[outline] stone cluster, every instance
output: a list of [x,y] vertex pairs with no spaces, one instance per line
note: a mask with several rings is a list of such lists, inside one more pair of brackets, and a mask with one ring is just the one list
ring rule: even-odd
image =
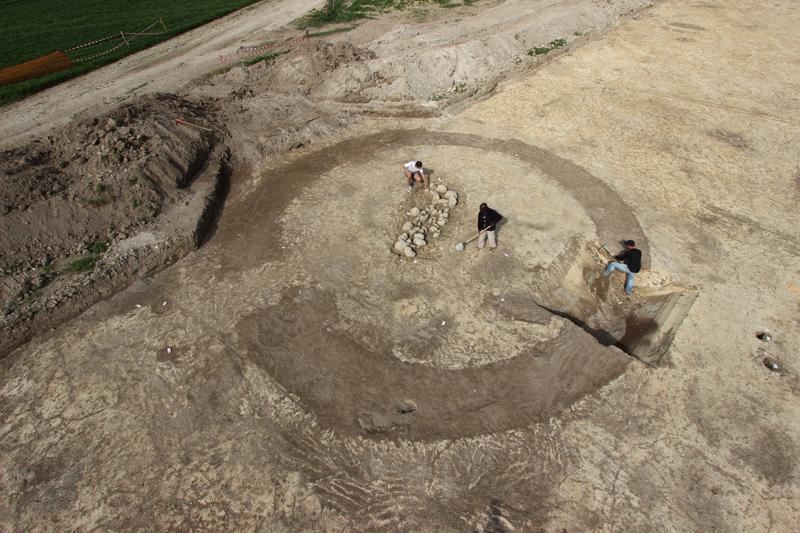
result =
[[402,257],[414,258],[420,248],[427,246],[429,240],[438,238],[449,220],[450,210],[456,207],[458,203],[458,194],[443,184],[432,186],[430,191],[431,201],[426,208],[413,207],[406,213],[408,220],[402,225],[402,232],[397,238],[392,247],[392,252]]

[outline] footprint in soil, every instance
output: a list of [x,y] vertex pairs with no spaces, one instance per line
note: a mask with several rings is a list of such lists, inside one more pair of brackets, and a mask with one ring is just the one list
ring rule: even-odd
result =
[[402,418],[417,411],[417,406],[412,400],[402,400],[395,403],[393,410],[382,413],[371,411],[363,412],[357,417],[357,421],[362,430],[368,433],[382,433],[390,431],[396,431],[408,424],[408,420],[402,420]]

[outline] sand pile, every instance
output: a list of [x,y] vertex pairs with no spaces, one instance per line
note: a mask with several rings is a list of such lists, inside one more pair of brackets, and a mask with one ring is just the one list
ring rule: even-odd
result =
[[224,125],[237,160],[256,167],[270,156],[312,143],[356,122],[364,114],[402,118],[436,116],[443,107],[490,91],[510,72],[537,64],[538,59],[528,54],[529,50],[558,38],[572,41],[584,34],[611,24],[625,14],[650,4],[651,0],[579,1],[548,6],[547,10],[533,9],[523,0],[512,0],[484,8],[480,17],[469,7],[427,12],[419,19],[401,11],[385,19],[362,23],[356,30],[312,39],[301,44],[287,41],[285,48],[275,47],[276,56],[251,65],[238,65],[192,86],[193,93],[216,102],[220,124]]
[[[557,3],[544,9],[531,10],[528,0],[511,0],[489,7],[479,16],[470,8],[428,13],[420,19],[401,18],[361,28],[355,31],[329,37],[334,44],[316,41],[297,47],[275,61],[272,69],[256,75],[260,89],[291,93],[297,91],[316,100],[350,104],[424,102],[438,107],[489,91],[513,69],[536,63],[528,51],[557,39],[573,40],[589,32],[616,22],[622,16],[652,4],[652,0],[580,0],[564,5]],[[231,74],[237,83],[243,81],[241,73]]]

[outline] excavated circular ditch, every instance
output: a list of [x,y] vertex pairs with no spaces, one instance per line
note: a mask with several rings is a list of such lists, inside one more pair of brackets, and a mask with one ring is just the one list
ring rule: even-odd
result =
[[[291,272],[292,281],[237,325],[237,341],[242,349],[326,425],[347,433],[426,440],[483,434],[520,427],[546,419],[620,375],[630,360],[622,351],[606,347],[584,329],[538,304],[535,295],[547,295],[540,282],[557,262],[580,261],[582,250],[575,242],[631,236],[644,245],[646,240],[636,218],[613,190],[577,166],[546,151],[515,141],[452,133],[403,130],[350,139],[270,169],[262,185],[242,202],[220,233],[224,254],[253,263],[273,262],[276,272]],[[417,199],[404,194],[399,166],[412,156],[422,158],[437,177],[459,192],[462,204],[441,239],[417,258],[419,262],[402,261],[389,252],[397,218]],[[499,233],[499,250],[454,252],[451,246],[471,232],[479,202],[488,201],[509,218]],[[412,402],[414,410],[397,409],[402,402]],[[254,248],[248,235],[257,235],[259,246]],[[225,239],[225,231],[236,232],[237,239]]]

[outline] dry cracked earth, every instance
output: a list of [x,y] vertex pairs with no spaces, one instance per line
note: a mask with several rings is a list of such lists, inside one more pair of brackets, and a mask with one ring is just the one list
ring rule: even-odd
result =
[[[42,150],[38,162],[68,191],[100,194],[79,170],[104,173],[119,126],[145,132],[124,142],[129,172],[109,182],[129,204],[137,197],[124,186],[135,174],[154,211],[111,240],[110,254],[151,236],[143,259],[120,274],[127,289],[107,282],[47,326],[33,324],[0,362],[0,529],[6,531],[163,530],[355,531],[774,531],[795,531],[800,520],[800,332],[799,170],[800,110],[797,100],[800,8],[792,2],[664,1],[626,17],[602,19],[608,24],[533,66],[504,71],[505,83],[442,103],[408,91],[409,100],[395,101],[397,86],[409,81],[374,39],[405,14],[388,14],[355,30],[356,43],[314,44],[273,64],[229,71],[191,89],[201,96],[153,96],[147,105],[194,114],[215,132],[186,132],[172,123],[118,115],[90,151],[71,154],[59,175],[60,150]],[[405,192],[400,166],[417,157],[460,198],[441,234],[408,260],[389,251],[410,208],[428,205],[425,191]],[[624,297],[621,278],[599,276],[605,261],[598,245],[634,237],[646,254],[633,299]],[[476,206],[485,201],[505,215],[496,250],[452,247],[474,233]],[[301,124],[249,144],[242,140],[260,127],[254,110],[263,108]],[[578,17],[615,3],[555,3],[522,19]],[[507,15],[520,5],[512,0],[458,11],[470,32],[473,16]],[[50,184],[38,211],[51,205],[90,225]],[[300,97],[275,88],[311,73],[323,80]],[[16,207],[0,221],[29,229],[38,216]],[[368,80],[365,103],[329,80]],[[440,13],[416,39],[444,39],[432,30],[460,26]],[[155,253],[157,231],[172,235],[166,254]],[[244,88],[228,101],[220,96],[238,83]],[[465,38],[452,45],[463,52],[476,44]],[[420,59],[451,56],[419,49]],[[779,361],[779,372],[765,368],[766,357]],[[385,88],[367,72],[386,74]],[[68,253],[87,237],[75,234]],[[12,163],[27,166],[16,151]]]

